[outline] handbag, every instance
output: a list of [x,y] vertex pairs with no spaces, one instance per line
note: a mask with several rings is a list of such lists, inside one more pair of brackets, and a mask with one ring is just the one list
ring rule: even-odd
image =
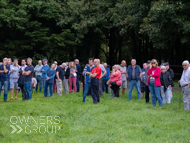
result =
[[113,85],[117,85],[116,82],[118,81],[110,81],[110,84]]

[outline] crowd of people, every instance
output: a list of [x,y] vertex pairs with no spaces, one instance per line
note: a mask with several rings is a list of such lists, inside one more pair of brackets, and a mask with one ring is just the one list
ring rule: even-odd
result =
[[[18,100],[18,92],[21,91],[22,93],[22,100],[28,100],[32,99],[32,94],[37,91],[44,92],[44,97],[51,97],[55,91],[58,96],[62,96],[63,88],[66,95],[72,92],[79,92],[81,85],[83,88],[83,97],[82,102],[85,102],[87,95],[92,95],[93,103],[96,104],[100,102],[100,97],[103,96],[103,92],[108,93],[110,87],[111,93],[110,91],[111,97],[119,98],[120,90],[123,96],[125,95],[125,90],[127,89],[127,85],[129,82],[128,95],[128,99],[132,101],[132,92],[135,86],[137,90],[137,99],[139,100],[145,97],[146,103],[149,103],[149,99],[151,95],[151,97],[153,106],[156,106],[156,102],[158,101],[160,107],[165,103],[170,104],[172,99],[172,87],[174,87],[173,78],[174,80],[174,71],[170,67],[168,62],[162,63],[159,67],[157,60],[154,59],[143,64],[143,68],[136,64],[136,60],[134,59],[131,60],[131,64],[127,68],[125,60],[121,61],[120,65],[115,65],[110,69],[107,63],[100,63],[100,60],[98,59],[89,58],[88,63],[84,68],[83,71],[78,59],[70,62],[65,62],[60,65],[55,61],[49,67],[47,59],[39,60],[37,65],[34,67],[32,64],[32,59],[27,57],[27,62],[24,58],[21,62],[21,66],[19,66],[17,58],[13,61],[9,58],[4,58],[2,63],[0,63],[0,92],[3,91],[4,93],[4,102],[8,101],[7,100],[7,94],[10,89],[11,96],[10,100],[13,100],[13,95],[15,92],[15,100]],[[190,110],[190,67],[188,61],[184,61],[182,64],[184,70],[183,71],[181,78],[179,82],[182,88],[183,93],[184,109],[186,110]]]

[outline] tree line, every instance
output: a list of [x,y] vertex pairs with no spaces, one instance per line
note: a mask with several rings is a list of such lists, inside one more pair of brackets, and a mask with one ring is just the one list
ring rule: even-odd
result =
[[123,59],[130,63],[131,58],[136,58],[138,64],[142,64],[143,62],[153,58],[156,58],[159,62],[166,61],[176,65],[180,64],[185,59],[189,59],[190,55],[189,45],[190,47],[190,14],[190,1],[184,0],[0,0],[0,58],[7,57],[22,59],[28,57],[32,57],[35,62],[39,59],[48,58],[51,62],[55,60],[59,62],[72,60],[76,58],[80,59],[81,63],[86,64],[88,57],[94,57],[99,58],[111,65],[118,63]]

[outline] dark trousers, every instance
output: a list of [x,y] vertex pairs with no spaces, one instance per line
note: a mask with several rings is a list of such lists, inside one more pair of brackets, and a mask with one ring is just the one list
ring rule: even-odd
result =
[[93,78],[91,80],[91,93],[94,105],[95,104],[97,103],[100,102],[99,95],[99,79]]
[[145,89],[145,97],[146,103],[149,103],[149,96],[150,90],[149,92],[149,88],[146,84]]
[[22,92],[22,99],[25,100],[26,100],[26,93],[24,87],[24,83],[23,85],[19,85],[20,88]]
[[77,76],[76,83],[77,91],[78,93],[80,89],[80,85],[79,82],[80,76],[78,74]]
[[108,79],[103,79],[103,91],[107,93],[108,93],[108,87],[107,83]]
[[111,88],[114,92],[115,97],[119,97],[119,86],[117,85],[112,85]]

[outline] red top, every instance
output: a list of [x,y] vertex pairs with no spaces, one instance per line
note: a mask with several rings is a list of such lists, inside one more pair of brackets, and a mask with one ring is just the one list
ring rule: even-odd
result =
[[[155,86],[158,87],[156,86],[161,86],[160,77],[161,73],[161,69],[159,67],[157,68],[152,68],[147,71],[147,75],[149,76],[150,74],[152,78],[153,76],[155,79]],[[149,77],[147,81],[147,85],[149,85],[149,83],[150,77]],[[153,71],[154,69],[154,73]],[[155,74],[152,74],[153,73]]]
[[97,73],[95,74],[97,74],[95,78],[100,79],[101,73],[102,75],[102,70],[100,66],[96,67],[94,67],[91,72],[91,74]]
[[[110,80],[111,81],[116,81],[116,84],[119,86],[121,86],[122,82],[121,81],[121,72],[118,70],[119,71],[115,72],[115,76],[112,74],[111,73]],[[111,85],[110,84],[110,86],[111,86]]]

